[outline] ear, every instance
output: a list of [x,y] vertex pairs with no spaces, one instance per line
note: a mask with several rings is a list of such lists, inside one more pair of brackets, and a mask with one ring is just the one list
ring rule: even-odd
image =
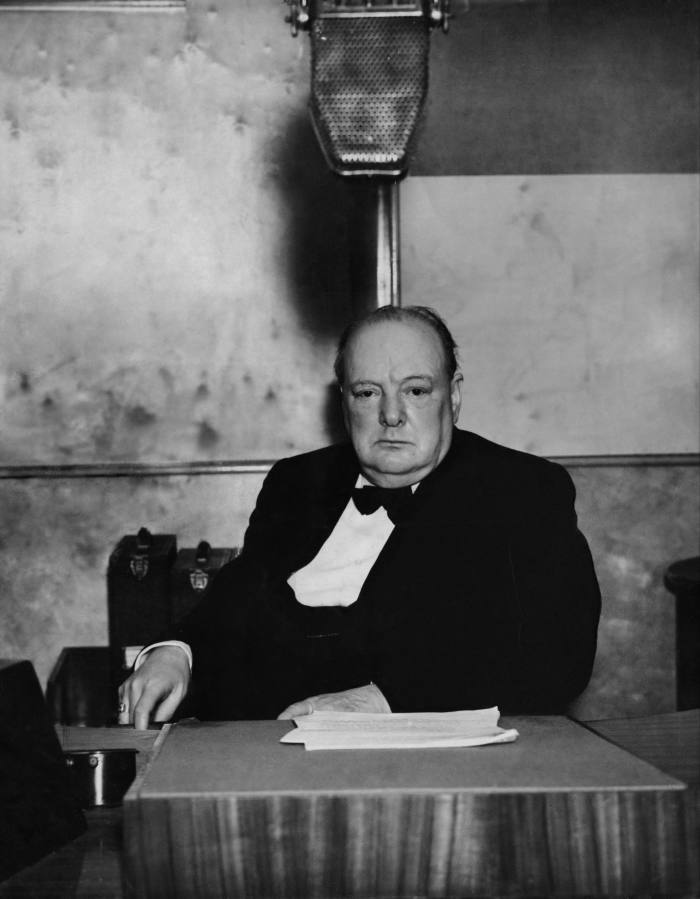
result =
[[346,431],[349,433],[349,413],[347,407],[346,398],[346,394],[344,390],[342,385],[339,384],[337,385],[340,396],[340,399],[342,415]]
[[450,397],[452,412],[453,423],[456,424],[458,419],[461,406],[461,401],[462,397],[461,390],[463,378],[461,372],[457,371],[453,376],[450,388]]

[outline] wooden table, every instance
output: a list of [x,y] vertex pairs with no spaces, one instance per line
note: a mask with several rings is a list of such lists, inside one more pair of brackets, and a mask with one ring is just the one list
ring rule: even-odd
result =
[[[685,828],[685,868],[682,874],[684,881],[674,893],[683,896],[700,895],[700,874],[698,867],[700,830],[700,709],[686,712],[638,718],[588,722],[590,729],[630,751],[688,785],[687,789],[678,792]],[[122,809],[94,809],[87,812],[89,824],[88,832],[57,852],[0,884],[0,897],[30,897],[34,899],[62,899],[66,897],[90,897],[94,899],[123,899],[126,895],[122,881],[123,845]],[[126,728],[119,728],[109,741],[102,730],[102,746],[119,745],[142,749],[140,769],[150,752],[156,733],[139,734]],[[66,748],[77,748],[92,740],[87,728],[58,730]],[[533,895],[532,886],[522,882],[507,895]],[[652,884],[639,885],[638,893],[648,895],[657,891]],[[531,851],[541,854],[541,846],[534,844]],[[94,741],[90,748],[98,748]]]
[[519,730],[520,738],[512,743],[465,749],[312,751],[278,742],[290,724],[276,721],[192,723],[169,731],[143,778],[134,785],[125,798],[125,844],[128,879],[135,895],[156,899],[203,896],[219,899],[389,899],[422,896],[430,897],[579,895],[682,894],[689,890],[685,785],[567,718],[544,716],[502,719],[502,726]]

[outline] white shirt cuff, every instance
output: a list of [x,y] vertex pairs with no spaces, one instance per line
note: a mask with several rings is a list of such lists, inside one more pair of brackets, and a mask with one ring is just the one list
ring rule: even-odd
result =
[[192,651],[189,645],[181,641],[173,640],[168,640],[155,643],[143,648],[139,653],[134,662],[133,669],[136,672],[145,659],[146,654],[157,647],[166,646],[174,646],[179,648],[186,654],[191,672],[193,663],[193,656]]

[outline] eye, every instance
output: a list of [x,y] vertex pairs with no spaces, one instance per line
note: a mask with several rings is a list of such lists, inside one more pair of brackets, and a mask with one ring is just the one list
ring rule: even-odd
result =
[[419,397],[427,395],[430,392],[428,388],[420,386],[412,386],[408,388],[408,394],[414,397]]
[[353,392],[353,397],[359,399],[369,399],[374,395],[374,391],[370,388],[365,388]]

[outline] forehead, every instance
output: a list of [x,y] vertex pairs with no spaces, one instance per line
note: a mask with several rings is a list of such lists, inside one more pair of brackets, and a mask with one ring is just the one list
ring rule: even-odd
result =
[[445,362],[443,348],[438,336],[429,325],[412,319],[374,322],[361,328],[353,337],[346,350],[346,371],[349,379],[380,377],[384,373],[399,377],[404,377],[411,374],[426,374],[435,375],[445,371]]

